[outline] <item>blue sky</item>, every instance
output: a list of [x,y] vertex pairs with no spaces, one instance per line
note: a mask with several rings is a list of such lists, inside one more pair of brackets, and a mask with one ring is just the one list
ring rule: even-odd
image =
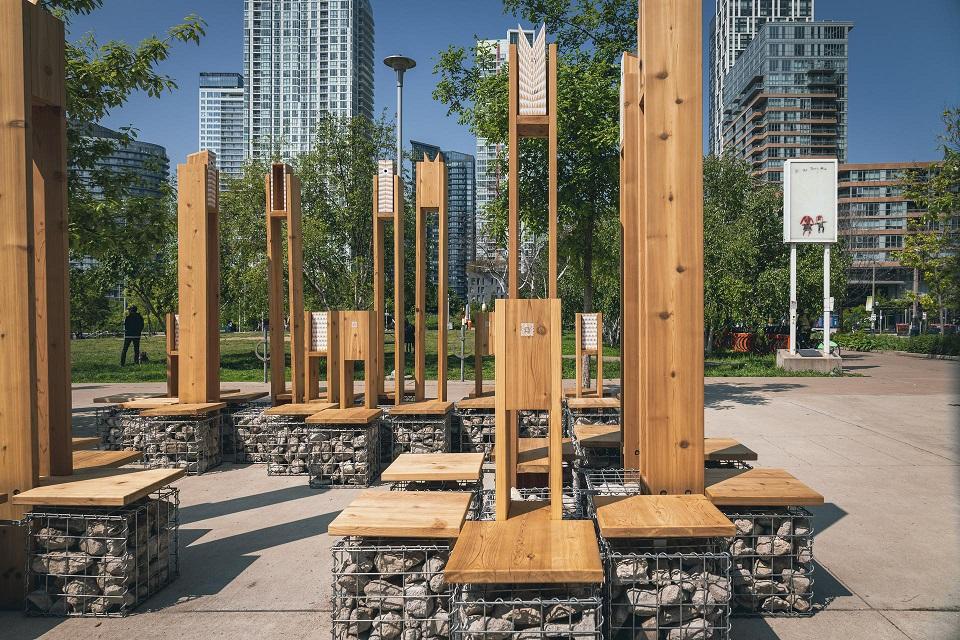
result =
[[[941,131],[940,113],[949,106],[960,106],[960,2],[956,0],[925,0],[918,2],[887,0],[817,0],[817,19],[855,21],[850,47],[849,158],[851,162],[928,160],[937,158],[937,136]],[[242,71],[242,0],[105,0],[103,8],[90,15],[73,20],[71,38],[92,30],[100,41],[117,38],[132,42],[162,31],[193,12],[207,21],[207,34],[200,45],[179,45],[160,70],[176,79],[180,89],[157,100],[138,95],[107,118],[106,126],[132,125],[139,129],[141,140],[166,145],[173,165],[195,150],[198,143],[197,85],[199,71]],[[430,95],[436,80],[432,70],[440,51],[451,44],[469,47],[476,37],[501,37],[517,20],[503,14],[499,0],[372,0],[376,30],[376,112],[386,111],[392,118],[395,107],[394,73],[379,62],[387,55],[399,52],[417,59],[418,67],[407,74],[405,85],[405,138],[419,140],[471,154],[475,144],[469,131],[457,123]],[[704,0],[704,36],[714,7],[713,0]]]

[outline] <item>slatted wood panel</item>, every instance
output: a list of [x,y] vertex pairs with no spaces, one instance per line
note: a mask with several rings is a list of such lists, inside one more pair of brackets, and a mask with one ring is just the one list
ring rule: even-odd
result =
[[206,151],[189,155],[186,163],[178,165],[178,267],[180,332],[178,396],[183,403],[217,402],[220,393],[219,378],[220,353],[219,340],[219,243],[218,236],[219,212],[217,195],[218,175],[214,153]]
[[396,538],[456,539],[464,522],[471,499],[471,494],[464,492],[400,492],[366,491],[357,498],[330,523],[326,533],[335,536],[376,536]]
[[597,514],[597,522],[603,538],[622,538],[731,537],[737,532],[734,524],[703,495],[642,495],[638,496],[593,496]]
[[304,360],[305,376],[305,400],[309,402],[321,398],[320,379],[320,361],[325,360],[326,376],[326,390],[323,398],[329,402],[339,402],[339,348],[340,344],[339,321],[339,312],[333,311],[314,312],[306,311],[305,316],[304,342],[306,351]]
[[[602,320],[602,313],[577,313],[575,319],[575,343],[576,347],[575,358],[575,397],[580,398],[590,395],[602,398],[603,394]],[[589,379],[589,364],[591,356],[597,360],[597,379],[595,388],[584,387],[584,366],[587,365],[587,375]]]

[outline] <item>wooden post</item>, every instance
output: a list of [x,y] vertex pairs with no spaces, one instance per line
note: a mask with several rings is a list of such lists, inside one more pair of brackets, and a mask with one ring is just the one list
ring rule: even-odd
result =
[[393,160],[379,160],[378,173],[374,178],[373,187],[374,312],[375,316],[375,342],[377,354],[378,370],[374,372],[374,382],[380,394],[385,393],[385,334],[384,321],[386,305],[385,298],[386,271],[385,262],[386,248],[385,243],[386,225],[392,223],[393,229],[394,283],[394,332],[395,338],[394,361],[395,372],[394,405],[402,404],[405,391],[405,370],[404,335],[405,331],[404,266],[404,248],[403,185],[395,170]]
[[304,358],[305,376],[305,402],[320,399],[320,359],[325,359],[327,389],[325,394],[327,402],[339,402],[339,313],[335,311],[317,312],[306,311],[304,319],[305,351]]
[[474,340],[474,367],[475,389],[474,394],[478,397],[483,395],[483,356],[494,355],[495,340],[494,335],[495,312],[476,312],[473,317],[475,335]]
[[178,352],[179,370],[178,397],[181,403],[196,403],[217,402],[219,398],[219,244],[218,235],[219,213],[219,182],[215,155],[208,150],[189,155],[186,163],[178,165],[178,265],[180,324]]
[[340,372],[340,408],[353,408],[355,397],[353,380],[354,362],[364,362],[364,408],[373,409],[378,406],[378,391],[376,387],[376,372],[379,365],[377,361],[377,336],[375,319],[372,311],[340,311],[339,330],[340,343],[338,359]]
[[[508,99],[509,108],[508,115],[508,254],[507,262],[508,278],[508,297],[514,299],[519,297],[520,242],[519,237],[520,230],[519,219],[519,164],[520,142],[517,119],[519,111],[519,79],[517,44],[509,44],[508,74],[509,78]],[[520,39],[525,37],[521,31]]]
[[177,314],[173,313],[166,313],[166,341],[167,363],[167,397],[178,397],[179,379],[179,319]]
[[445,162],[439,154],[432,162],[425,153],[423,161],[417,163],[416,201],[416,284],[415,317],[416,321],[415,346],[415,392],[417,401],[425,400],[425,382],[426,296],[428,255],[427,230],[427,217],[430,212],[436,211],[438,218],[438,279],[437,312],[438,331],[437,336],[437,399],[443,401],[447,399],[447,301],[448,290],[447,172]]
[[302,249],[301,183],[288,164],[274,163],[266,179],[267,221],[268,289],[270,329],[271,397],[275,404],[286,392],[286,358],[283,305],[284,294],[283,289],[283,222],[286,222],[287,259],[286,264],[288,277],[287,290],[290,340],[291,378],[290,400],[294,403],[304,402],[306,381],[303,343],[304,319]]
[[[702,494],[704,489],[703,440],[703,301],[702,208],[702,77],[701,3],[695,0],[646,0],[640,4],[639,38],[641,103],[638,180],[639,206],[635,216],[639,247],[625,247],[625,254],[639,252],[639,272],[635,277],[644,283],[639,293],[640,359],[639,385],[622,389],[624,397],[638,393],[641,404],[639,426],[641,469],[652,494]],[[625,424],[625,429],[636,429],[636,425]]]

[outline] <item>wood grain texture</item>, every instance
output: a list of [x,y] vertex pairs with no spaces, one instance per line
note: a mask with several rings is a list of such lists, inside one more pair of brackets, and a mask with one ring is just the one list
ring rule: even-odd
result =
[[608,409],[616,409],[620,407],[620,400],[615,397],[604,397],[600,398],[594,397],[572,397],[567,399],[567,405],[570,409],[575,410]]
[[117,406],[121,409],[128,410],[137,410],[154,409],[179,404],[179,398],[175,397],[162,397],[160,398],[142,398],[119,403]]
[[519,134],[517,121],[519,114],[519,68],[517,45],[510,43],[508,53],[508,198],[508,245],[507,249],[508,297],[514,299],[519,297],[520,256],[519,191]]
[[603,583],[603,568],[593,523],[589,521],[551,519],[548,507],[542,503],[514,503],[510,519],[484,522],[473,521],[465,523],[444,572],[446,582],[458,584],[520,584]]
[[97,397],[93,399],[93,402],[99,404],[115,404],[139,399],[154,398],[163,398],[167,396],[163,393],[124,392],[126,393],[120,393]]
[[331,403],[310,402],[312,403],[292,403],[276,406],[269,408],[264,411],[264,415],[293,416],[311,416],[331,408],[337,407],[338,405]]
[[[548,474],[550,470],[550,443],[549,438],[517,438],[517,461],[516,465],[517,473],[528,474]],[[576,457],[571,438],[562,438],[562,461],[572,462]]]
[[179,381],[179,361],[178,346],[176,341],[177,331],[177,319],[176,314],[171,312],[166,314],[165,320],[166,328],[166,333],[165,331],[167,363],[166,370],[167,392],[167,396],[172,397],[178,397]]
[[402,453],[381,475],[381,479],[386,482],[411,481],[478,481],[481,477],[484,457],[484,453],[458,453],[418,454]]
[[598,525],[602,538],[656,538],[733,536],[737,532],[734,524],[703,495],[641,495],[637,496],[593,496]]
[[588,448],[608,448],[619,447],[622,442],[622,435],[620,425],[613,425],[599,424],[595,425],[582,423],[574,425],[574,435],[580,446]]
[[105,469],[116,468],[139,460],[142,456],[142,452],[138,451],[110,451],[88,450],[73,451],[73,470],[80,471],[94,469]]
[[300,403],[305,401],[305,387],[306,383],[305,366],[303,260],[303,245],[300,180],[291,169],[286,173],[285,180],[287,211],[287,243],[288,309],[291,363],[291,386],[292,402]]
[[803,483],[784,469],[776,469],[756,468],[733,474],[717,474],[712,479],[726,475],[730,476],[706,486],[706,495],[715,505],[732,506],[813,506],[823,504],[824,500],[823,496]]
[[440,416],[448,414],[453,410],[454,406],[453,402],[437,400],[427,400],[422,402],[406,403],[389,409],[389,414],[392,416],[427,415],[432,416]]
[[220,400],[228,404],[241,404],[250,402],[267,396],[269,392],[258,391],[253,392],[239,392],[227,393],[221,392]]
[[758,459],[757,453],[753,451],[733,438],[705,438],[704,443],[704,452],[706,460],[715,461],[754,461]]
[[548,298],[558,299],[558,179],[558,123],[557,100],[558,89],[557,84],[558,49],[555,42],[548,46],[547,77],[547,115],[549,120],[548,139],[548,264]]
[[[387,221],[382,218],[379,211],[378,195],[380,188],[380,175],[375,175],[373,179],[372,243],[373,251],[373,310],[376,321],[376,343],[380,361],[385,363],[385,336],[384,317],[386,306],[386,248],[385,241]],[[377,387],[378,393],[382,393],[384,389],[385,372],[378,372],[377,381]]]
[[359,407],[352,408],[333,408],[320,411],[310,416],[306,420],[306,424],[334,425],[343,424],[370,424],[380,419],[383,412],[379,409],[375,409]]
[[471,493],[462,492],[402,492],[366,491],[359,496],[330,523],[326,533],[335,536],[375,536],[405,538],[456,539],[464,523],[471,499]]
[[460,400],[455,403],[458,409],[487,410],[494,410],[496,400],[494,394],[465,398]]
[[[272,401],[277,404],[280,395],[286,393],[284,317],[283,304],[284,295],[283,276],[283,218],[273,214],[275,202],[271,191],[274,184],[282,184],[283,176],[282,165],[274,165],[265,177],[265,198],[268,299],[268,310],[269,328],[268,332],[270,359],[270,388]],[[275,204],[282,205],[282,201]]]
[[124,506],[132,503],[164,486],[168,485],[185,475],[184,469],[121,470],[110,469],[81,472],[70,476],[45,478],[40,486],[12,497],[13,504],[36,506],[42,505],[59,506]]
[[143,410],[140,414],[143,417],[170,417],[193,416],[206,416],[226,408],[226,403],[220,402],[208,402],[206,403],[182,403],[167,405],[159,408]]
[[99,445],[100,441],[99,437],[74,437],[72,440],[72,447],[74,451],[94,449]]

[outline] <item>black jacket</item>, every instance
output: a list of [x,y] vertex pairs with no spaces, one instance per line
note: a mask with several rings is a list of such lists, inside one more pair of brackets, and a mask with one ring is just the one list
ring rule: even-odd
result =
[[132,312],[125,317],[124,324],[124,331],[125,337],[133,337],[138,338],[140,337],[144,327],[144,318],[137,312]]

